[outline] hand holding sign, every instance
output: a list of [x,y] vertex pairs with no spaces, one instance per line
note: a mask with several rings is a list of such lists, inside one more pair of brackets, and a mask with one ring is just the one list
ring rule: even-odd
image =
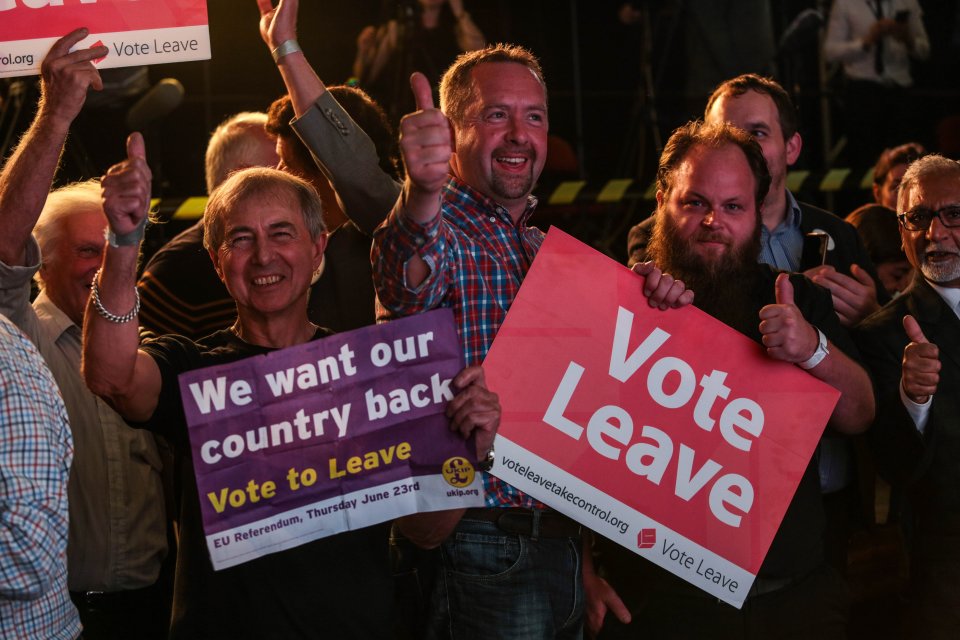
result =
[[493,442],[500,420],[501,411],[498,396],[487,388],[482,367],[474,366],[461,370],[453,381],[453,386],[460,391],[448,404],[445,412],[450,421],[450,429],[457,432],[465,439],[472,434],[476,436],[475,444],[478,455],[481,460],[493,446]]
[[909,314],[903,317],[903,325],[908,337],[911,341],[904,349],[901,384],[906,395],[914,402],[918,404],[924,404],[936,392],[939,381],[939,373],[941,366],[938,347],[927,340],[915,318]]
[[99,91],[103,86],[101,78],[92,61],[108,54],[107,46],[99,46],[70,52],[71,48],[86,37],[89,31],[85,28],[79,28],[56,41],[41,64],[42,90],[41,110],[53,117],[62,119],[68,127],[83,106],[88,88],[92,88]]
[[400,126],[400,145],[407,176],[405,188],[407,210],[418,222],[428,222],[439,212],[439,194],[448,177],[452,149],[450,123],[447,118],[440,110],[435,108],[430,83],[422,73],[415,72],[409,81],[416,100],[417,111],[403,117]]
[[653,261],[649,261],[635,264],[632,269],[637,274],[645,277],[644,292],[650,306],[662,310],[670,308],[678,308],[692,303],[694,299],[694,291],[686,289],[682,280],[675,279],[670,275],[662,272]]
[[102,190],[103,208],[110,227],[116,235],[125,235],[137,229],[148,215],[150,199],[152,174],[146,160],[144,142],[140,133],[134,132],[127,138],[127,159],[111,167],[101,181]]
[[775,286],[776,303],[764,306],[760,311],[759,316],[761,320],[759,327],[763,343],[770,357],[792,363],[804,362],[815,352],[818,342],[818,333],[804,318],[800,311],[794,303],[794,290],[787,273],[781,273],[777,278]]

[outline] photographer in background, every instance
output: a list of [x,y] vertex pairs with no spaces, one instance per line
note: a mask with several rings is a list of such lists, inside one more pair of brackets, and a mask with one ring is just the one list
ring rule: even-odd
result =
[[911,98],[907,90],[913,85],[909,59],[925,60],[930,54],[930,46],[918,0],[835,0],[831,9],[824,47],[826,61],[842,64],[846,82],[842,97],[847,139],[847,159],[855,167],[868,167],[882,149],[916,138],[912,123]]

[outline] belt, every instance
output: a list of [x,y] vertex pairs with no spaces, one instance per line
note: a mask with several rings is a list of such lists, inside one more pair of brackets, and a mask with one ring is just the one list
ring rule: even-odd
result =
[[78,608],[86,607],[109,608],[125,608],[139,603],[156,599],[162,596],[156,583],[147,587],[135,589],[114,591],[70,591],[70,598]]
[[582,526],[557,512],[520,508],[475,508],[467,510],[464,519],[481,521],[493,523],[502,531],[513,534],[529,536],[533,539],[541,538],[579,538],[582,533]]

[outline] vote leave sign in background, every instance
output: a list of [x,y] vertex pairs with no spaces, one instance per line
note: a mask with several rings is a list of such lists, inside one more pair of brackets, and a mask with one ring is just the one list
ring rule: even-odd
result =
[[793,365],[771,360],[758,344],[693,307],[664,311],[650,309],[642,292],[643,278],[557,229],[551,229],[484,363],[489,386],[499,394],[504,413],[496,444],[498,459],[493,474],[730,604],[741,606],[840,394]]
[[466,441],[451,431],[444,411],[454,392],[450,383],[463,366],[463,354],[449,308],[336,335],[264,355],[180,374],[179,382],[186,416],[206,540],[213,566],[217,570],[340,532],[360,528],[413,513],[483,505],[482,479],[474,470],[476,455],[473,437]]
[[101,44],[109,48],[106,58],[96,61],[98,68],[134,66],[211,58],[206,6],[206,0],[0,0],[0,77],[22,76],[39,73],[40,64],[55,41],[78,27],[87,27],[91,34],[77,46],[83,48]]

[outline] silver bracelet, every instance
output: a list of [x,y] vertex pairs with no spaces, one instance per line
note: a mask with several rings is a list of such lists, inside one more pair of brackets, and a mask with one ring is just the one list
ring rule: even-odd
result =
[[94,306],[98,314],[103,318],[113,323],[120,324],[124,324],[136,318],[140,309],[141,303],[138,289],[134,286],[135,298],[135,303],[133,309],[124,315],[117,315],[107,310],[103,305],[99,295],[98,282],[102,269],[98,269],[93,278],[91,285],[91,294]]
[[285,56],[302,50],[296,39],[288,39],[272,50],[272,56],[275,62],[279,62],[280,58]]

